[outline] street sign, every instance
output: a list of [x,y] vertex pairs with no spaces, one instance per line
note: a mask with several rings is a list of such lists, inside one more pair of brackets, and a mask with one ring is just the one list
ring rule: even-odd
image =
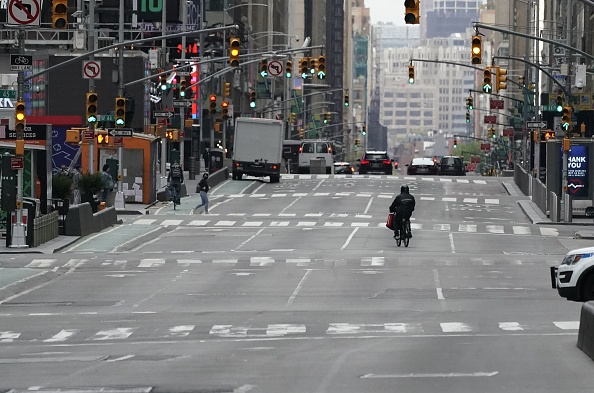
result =
[[119,147],[124,145],[123,137],[114,137],[113,140],[113,146],[117,146]]
[[268,70],[268,74],[273,77],[277,77],[281,75],[283,71],[283,65],[280,61],[274,60],[269,62],[267,66]]
[[490,149],[490,143],[481,143],[481,150],[485,151],[489,151]]
[[173,106],[176,107],[191,107],[192,105],[192,101],[188,100],[174,100],[173,102]]
[[20,71],[31,70],[33,69],[32,62],[32,55],[10,54],[10,71]]
[[179,76],[190,76],[191,74],[191,72],[187,71],[176,71],[176,74]]
[[41,0],[10,0],[8,6],[7,25],[32,26],[40,26],[40,18]]
[[83,138],[83,140],[93,140],[94,138],[94,131],[92,130],[86,130],[82,132]]
[[11,169],[16,170],[20,169],[24,169],[24,157],[11,157]]
[[85,60],[87,61],[83,61],[82,67],[83,73],[83,79],[101,79],[101,63],[100,61],[92,60]]
[[98,121],[115,121],[115,116],[113,115],[98,115]]
[[154,117],[159,118],[170,118],[174,116],[174,113],[170,112],[154,112]]
[[513,137],[514,135],[514,129],[512,128],[505,128],[502,133],[503,137]]
[[0,98],[3,98],[16,99],[16,91],[14,90],[0,90]]
[[113,137],[129,137],[133,136],[133,130],[131,129],[108,129],[108,134]]
[[[46,125],[27,125],[23,133],[23,140],[41,140],[46,141]],[[0,137],[0,139],[17,140],[17,132],[13,130],[6,130],[5,135]]]
[[504,109],[504,100],[495,100],[491,99],[490,102],[490,109]]
[[496,124],[496,116],[494,115],[485,115],[484,118],[484,123],[487,124]]
[[526,124],[526,128],[543,128],[547,127],[547,122],[541,121],[527,121]]

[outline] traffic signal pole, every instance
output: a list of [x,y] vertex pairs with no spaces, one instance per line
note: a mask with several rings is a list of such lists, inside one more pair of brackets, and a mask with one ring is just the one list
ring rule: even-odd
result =
[[[87,43],[88,47],[91,51],[91,53],[96,50],[95,29],[95,0],[89,0],[89,25],[87,26],[88,30],[88,39]],[[95,150],[94,146],[95,142],[95,133],[96,122],[88,124],[89,131],[93,131],[93,139],[88,141],[89,145],[89,167],[88,172],[91,174],[95,173]],[[95,91],[95,78],[89,78],[88,85],[88,89],[90,93]],[[94,60],[94,54],[89,55],[89,60]]]
[[[125,199],[123,193],[123,146],[119,145],[118,148],[118,160],[117,185],[117,191],[114,205],[116,209],[125,209]],[[122,47],[118,52],[118,97],[124,97],[124,48]],[[121,44],[124,40],[124,2],[120,0],[119,11],[119,41]],[[92,4],[95,0],[91,0]]]

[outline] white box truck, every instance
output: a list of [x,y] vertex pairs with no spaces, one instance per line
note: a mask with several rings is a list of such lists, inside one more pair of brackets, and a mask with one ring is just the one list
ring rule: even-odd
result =
[[234,141],[232,178],[235,180],[240,180],[244,174],[252,176],[261,177],[270,176],[270,183],[276,183],[280,181],[284,133],[284,125],[282,121],[271,119],[253,118],[241,117],[236,119]]

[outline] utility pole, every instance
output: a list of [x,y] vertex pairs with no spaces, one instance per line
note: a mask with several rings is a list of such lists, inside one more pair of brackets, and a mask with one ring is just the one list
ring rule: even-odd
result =
[[[563,154],[562,158],[563,162],[562,179],[562,185],[561,212],[563,219],[563,221],[568,223],[572,221],[572,202],[570,194],[568,192],[568,162],[570,146],[569,136],[571,131],[567,130],[563,140]],[[571,98],[571,80],[572,52],[567,51],[566,61],[567,67],[567,75],[565,79],[565,89],[566,91],[565,104],[570,106]],[[573,14],[573,0],[567,0],[566,15],[565,37],[567,46],[571,46],[571,25]]]
[[[95,0],[89,0],[88,30],[88,46],[91,52],[96,50],[95,29]],[[96,123],[91,123],[88,130],[93,131],[93,138],[89,142],[89,173],[95,173],[95,147],[94,134]],[[88,82],[89,86],[89,92],[95,92],[95,79],[90,77]],[[94,61],[94,54],[88,57],[90,61]]]
[[[204,127],[203,110],[204,96],[202,87],[198,84],[198,93],[195,98],[199,103],[198,107],[199,119],[199,128],[197,144],[194,148],[194,157],[197,162],[198,172],[199,172],[204,168],[200,168],[201,147],[203,131]],[[199,36],[199,59],[201,63],[204,59],[204,51],[205,43],[204,34],[201,33]],[[205,10],[204,3],[205,0],[200,0],[200,24],[199,28],[201,31],[204,27],[204,14]],[[202,69],[199,69],[199,75],[202,79]],[[195,179],[195,172],[193,178],[190,174],[190,179]],[[204,164],[206,165],[206,161]]]
[[[118,148],[118,160],[117,183],[117,191],[115,201],[115,205],[116,209],[125,209],[125,201],[123,191],[123,146],[119,145]],[[118,49],[118,97],[124,97],[124,46]],[[119,10],[119,26],[118,37],[120,43],[124,42],[124,2],[120,1]],[[94,0],[91,1],[93,4]],[[126,103],[128,99],[126,98]]]
[[[166,136],[167,124],[167,120],[163,124],[161,132],[161,166],[160,170],[161,174],[161,186],[164,186],[166,181],[166,169],[167,149],[168,145]],[[161,28],[163,37],[167,33],[166,24],[167,21],[166,16],[167,0],[162,0],[162,22]],[[161,63],[164,69],[167,66],[166,61],[167,57],[166,52],[167,48],[166,44],[166,40],[164,37],[162,40],[162,44]],[[167,89],[161,93],[165,96],[167,93]],[[163,96],[162,103],[164,100]]]
[[[179,135],[180,157],[180,164],[183,170],[185,170],[184,163],[184,157],[185,121],[185,116],[186,106],[180,106],[180,130]],[[182,31],[186,31],[187,25],[187,2],[183,1],[181,2],[182,8]],[[181,59],[183,64],[186,57],[186,36],[182,36],[182,44]]]

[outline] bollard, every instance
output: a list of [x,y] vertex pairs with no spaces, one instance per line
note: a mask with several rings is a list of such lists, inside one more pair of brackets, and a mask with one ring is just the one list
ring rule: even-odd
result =
[[190,157],[189,166],[189,178],[190,180],[194,180],[196,177],[196,161],[195,157]]

